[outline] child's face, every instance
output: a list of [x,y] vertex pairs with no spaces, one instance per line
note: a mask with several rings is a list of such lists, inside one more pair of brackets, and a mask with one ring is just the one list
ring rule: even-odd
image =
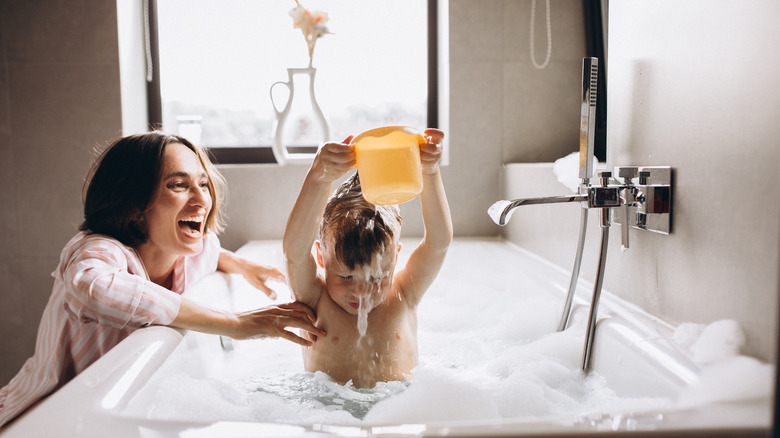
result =
[[355,266],[352,270],[334,255],[332,250],[322,246],[317,241],[317,249],[318,261],[325,271],[325,281],[327,290],[332,300],[348,313],[354,315],[358,315],[361,304],[368,312],[381,303],[391,290],[392,280],[400,244],[390,245],[381,252],[374,254],[371,264]]

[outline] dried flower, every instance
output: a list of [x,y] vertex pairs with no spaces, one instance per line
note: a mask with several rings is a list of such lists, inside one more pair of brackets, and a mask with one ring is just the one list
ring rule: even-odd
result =
[[289,14],[294,20],[293,26],[300,29],[307,43],[309,55],[309,67],[312,67],[313,54],[317,39],[329,33],[326,24],[328,20],[328,13],[321,11],[316,11],[312,12],[306,9],[300,4],[298,0],[295,0],[297,6],[289,11]]

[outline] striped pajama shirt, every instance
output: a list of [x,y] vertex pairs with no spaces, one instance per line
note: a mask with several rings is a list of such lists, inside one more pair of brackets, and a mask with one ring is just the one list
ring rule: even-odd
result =
[[142,262],[135,250],[106,235],[89,235],[83,232],[71,239],[62,251],[58,267],[52,274],[55,279],[52,293],[44,312],[39,326],[34,356],[27,360],[20,371],[0,392],[0,426],[13,419],[40,399],[57,390],[129,335],[135,329],[150,325],[168,325],[176,318],[181,302],[181,293],[190,285],[207,275],[216,271],[220,250],[219,240],[212,232],[205,235],[203,253],[194,256],[180,257],[174,267],[173,288],[169,290],[150,281]]

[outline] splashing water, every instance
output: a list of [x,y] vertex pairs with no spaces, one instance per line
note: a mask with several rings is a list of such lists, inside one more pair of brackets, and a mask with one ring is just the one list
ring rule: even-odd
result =
[[[379,254],[384,254],[385,248],[383,244],[378,253],[373,254],[371,264],[364,267],[363,276],[364,283],[369,290],[364,294],[358,297],[359,301],[357,323],[357,327],[359,335],[358,342],[364,337],[367,331],[368,323],[368,315],[373,309],[377,299],[381,300],[380,294],[381,292],[381,284],[384,278],[392,274],[382,270],[381,265],[382,258]],[[373,226],[373,219],[370,224]]]
[[371,293],[366,296],[359,297],[359,302],[357,324],[358,331],[361,339],[364,337],[367,331],[368,321],[368,313],[372,310],[373,306],[373,298]]

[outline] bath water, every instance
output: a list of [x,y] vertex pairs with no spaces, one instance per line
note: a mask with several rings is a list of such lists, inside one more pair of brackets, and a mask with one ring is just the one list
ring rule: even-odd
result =
[[[236,421],[355,425],[484,421],[595,413],[654,410],[675,402],[664,398],[619,398],[597,372],[585,376],[579,371],[586,321],[575,319],[567,331],[554,332],[561,310],[561,296],[554,295],[548,278],[532,269],[523,271],[513,265],[509,247],[471,244],[452,247],[447,260],[468,258],[472,265],[446,263],[433,286],[423,297],[418,309],[419,364],[407,381],[379,383],[375,388],[361,389],[332,382],[325,374],[304,372],[300,346],[286,341],[271,339],[236,342],[233,351],[221,351],[217,337],[190,332],[185,338],[200,337],[210,348],[178,349],[131,401],[123,415],[146,418],[203,421],[231,420]],[[745,372],[762,375],[750,388],[759,388],[773,377],[770,367],[744,363],[736,377]],[[285,291],[276,287],[284,302]],[[404,248],[412,248],[415,243],[404,243]],[[715,376],[721,379],[725,370]]]

